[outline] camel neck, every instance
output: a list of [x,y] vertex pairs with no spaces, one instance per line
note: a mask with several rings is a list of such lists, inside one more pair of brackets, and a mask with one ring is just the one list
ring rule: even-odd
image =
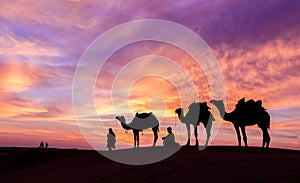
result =
[[228,113],[226,112],[224,103],[220,103],[215,106],[217,107],[221,117],[224,119],[222,120],[231,121],[231,113]]
[[225,109],[224,103],[220,103],[219,105],[216,105],[219,111],[220,115],[220,116],[225,117],[226,112]]
[[183,113],[184,115],[183,109],[179,111],[178,112],[177,114],[179,119],[182,120],[184,118]]
[[130,130],[131,128],[124,122],[120,121],[122,127],[126,130]]

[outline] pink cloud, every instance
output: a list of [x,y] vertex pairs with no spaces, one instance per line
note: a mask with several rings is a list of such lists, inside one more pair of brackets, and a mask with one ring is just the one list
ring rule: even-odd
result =
[[[300,105],[299,94],[299,37],[300,28],[298,23],[299,15],[299,1],[248,1],[189,1],[185,2],[155,1],[112,1],[83,1],[72,0],[68,1],[2,1],[0,9],[1,32],[0,41],[1,48],[0,53],[1,116],[6,119],[0,123],[9,133],[4,133],[2,144],[9,142],[13,143],[14,129],[22,133],[16,139],[30,135],[31,140],[42,134],[49,134],[56,144],[62,145],[67,142],[66,138],[74,144],[83,143],[82,139],[73,138],[77,135],[68,130],[69,136],[59,130],[74,126],[71,96],[72,78],[77,63],[84,50],[94,38],[111,27],[132,20],[146,18],[156,18],[174,21],[182,24],[196,31],[211,47],[221,63],[226,82],[227,98],[227,107],[230,111],[239,98],[245,97],[263,100],[264,106],[270,110],[274,124],[271,129],[272,143],[277,146],[297,148],[297,142],[292,142],[295,138],[295,132],[290,130],[291,126],[298,130],[297,119],[298,111],[294,109]],[[211,97],[210,87],[208,83],[204,72],[195,63],[189,55],[180,49],[167,45],[149,42],[130,45],[120,50],[110,58],[97,82],[95,101],[100,115],[107,115],[108,126],[111,126],[113,111],[110,107],[110,98],[111,86],[115,76],[126,63],[135,58],[149,54],[161,55],[172,59],[183,67],[195,83],[199,94],[199,101],[209,101]],[[178,102],[177,94],[173,87],[168,84],[152,78],[153,83],[145,85],[137,82],[129,93],[131,98],[131,108],[135,110],[144,110],[148,99],[156,95],[162,95],[167,105],[168,113],[167,118],[172,116],[173,111]],[[235,133],[231,134],[231,127],[229,123],[221,130],[213,144],[235,144]],[[248,132],[255,145],[260,143],[258,129],[250,127]],[[37,121],[32,127],[46,130],[20,130],[27,127],[21,120],[28,122]],[[48,128],[47,122],[61,121],[53,128]],[[4,121],[17,120],[13,125],[9,125]],[[288,116],[283,119],[281,114],[283,110]],[[94,123],[84,126],[88,128],[93,128]],[[290,123],[275,123],[283,120]],[[97,121],[96,117],[90,117],[92,121]],[[171,122],[166,119],[166,126]],[[151,137],[144,139],[150,142]],[[125,104],[117,104],[123,108]],[[124,136],[123,139],[132,140]]]

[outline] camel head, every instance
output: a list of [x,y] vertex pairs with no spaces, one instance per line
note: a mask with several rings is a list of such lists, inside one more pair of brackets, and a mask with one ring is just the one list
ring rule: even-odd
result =
[[228,116],[225,117],[224,115],[226,115],[225,107],[224,102],[223,100],[216,100],[214,99],[209,102],[213,104],[218,108],[220,114],[223,118],[223,119],[228,121],[227,118],[228,120]]
[[177,108],[175,111],[176,114],[181,114],[183,110],[183,108]]
[[177,108],[175,111],[175,112],[178,116],[178,118],[179,118],[181,122],[186,123],[186,118],[184,116],[183,112],[183,108]]
[[118,120],[122,123],[125,123],[126,121],[124,116],[117,116],[114,118]]

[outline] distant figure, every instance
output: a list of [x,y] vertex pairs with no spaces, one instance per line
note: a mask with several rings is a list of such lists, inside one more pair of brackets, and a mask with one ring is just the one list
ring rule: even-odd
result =
[[168,127],[167,130],[169,134],[167,136],[163,137],[162,138],[164,147],[165,146],[178,146],[179,144],[175,142],[175,137],[173,133],[172,132],[172,128],[170,127]]
[[48,147],[48,143],[46,141],[45,146],[46,150]]
[[39,148],[43,149],[44,147],[44,142],[42,141],[41,140]]
[[154,116],[152,112],[148,113],[139,113],[137,112],[134,117],[130,123],[126,123],[126,120],[124,116],[116,116],[115,118],[121,122],[121,126],[126,130],[133,130],[134,138],[134,148],[139,147],[139,132],[149,128],[152,128],[153,133],[154,137],[153,146],[155,146],[158,138],[159,126],[159,122],[155,115]]
[[111,128],[109,128],[109,131],[107,135],[107,147],[110,152],[112,149],[113,148],[115,148],[116,138],[115,139],[115,134]]

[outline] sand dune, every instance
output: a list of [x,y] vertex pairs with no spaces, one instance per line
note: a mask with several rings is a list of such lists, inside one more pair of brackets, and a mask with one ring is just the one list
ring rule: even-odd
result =
[[[300,182],[300,151],[296,151],[280,149],[270,149],[270,153],[259,153],[259,149],[255,147],[251,147],[249,153],[243,152],[242,153],[236,152],[236,147],[211,146],[204,150],[200,151],[193,147],[188,148],[184,147],[168,158],[162,161],[156,163],[145,165],[128,165],[115,162],[106,158],[95,151],[73,150],[49,149],[48,152],[39,152],[27,149],[19,148],[10,151],[4,148],[1,149],[0,158],[2,167],[1,170],[0,182],[121,182],[172,182],[170,181],[181,182],[185,181],[190,182],[194,180],[208,182]],[[151,148],[140,148],[138,151],[133,149],[119,150],[113,152],[117,156],[125,152],[133,154],[133,157],[143,156],[143,153],[148,152]],[[151,150],[158,152],[164,148],[158,147]]]

